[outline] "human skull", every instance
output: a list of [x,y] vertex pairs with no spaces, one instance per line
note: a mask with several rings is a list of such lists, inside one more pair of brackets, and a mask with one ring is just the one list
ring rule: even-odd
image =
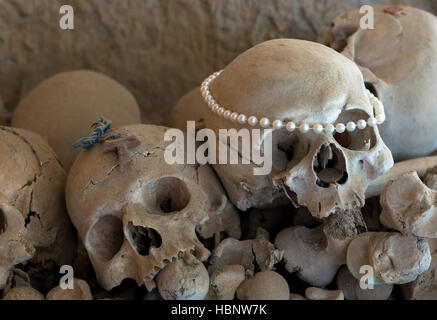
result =
[[[309,124],[346,122],[367,119],[375,114],[373,106],[359,69],[353,62],[331,49],[319,44],[301,40],[279,39],[262,43],[240,55],[211,83],[210,90],[217,102],[235,112],[249,116],[253,115],[260,119],[264,117]],[[254,165],[239,164],[235,165],[213,165],[232,201],[239,209],[244,210],[253,207],[275,206],[283,202],[286,193],[297,205],[306,206],[316,218],[326,217],[337,210],[364,206],[364,192],[369,182],[385,172],[394,164],[390,152],[383,142],[376,126],[368,126],[363,130],[334,135],[324,131],[320,134],[313,131],[301,133],[298,129],[291,133],[284,128],[272,132],[273,149],[272,156],[273,168],[270,175],[253,175]],[[204,105],[205,126],[215,131],[219,137],[219,129],[231,129],[252,128],[247,124],[242,125],[219,116]]]
[[89,150],[82,151],[71,168],[67,181],[66,194],[67,206],[72,222],[76,227],[96,272],[98,282],[106,290],[110,290],[127,278],[135,279],[139,285],[144,284],[149,290],[155,287],[154,276],[166,266],[187,253],[193,253],[196,258],[203,261],[209,256],[209,252],[196,237],[195,227],[208,218],[209,200],[203,188],[198,184],[197,169],[196,165],[168,164],[164,159],[164,152],[169,142],[164,142],[164,135],[167,128],[150,125],[130,125],[116,130],[123,137],[135,136],[140,142],[138,146],[128,150],[132,164],[122,172],[119,167],[116,152],[104,152],[104,146],[98,145]]
[[436,112],[434,102],[437,98],[437,19],[434,15],[418,9],[407,7],[399,7],[399,14],[390,13],[385,11],[390,11],[388,6],[374,6],[374,29],[366,29],[360,28],[360,22],[363,17],[359,10],[345,12],[333,20],[327,39],[327,44],[358,64],[363,74],[367,87],[373,91],[385,105],[387,120],[380,128],[382,138],[392,152],[396,161],[414,158],[429,154],[437,148],[437,141],[435,137],[437,133],[437,118],[430,116]]
[[72,226],[65,211],[64,192],[66,174],[52,150],[44,140],[36,134],[25,130],[8,127],[0,127],[0,191],[0,289],[4,286],[10,269],[15,265],[29,260],[36,265],[42,265],[48,261],[54,262],[58,265],[71,264],[75,251],[75,238]]

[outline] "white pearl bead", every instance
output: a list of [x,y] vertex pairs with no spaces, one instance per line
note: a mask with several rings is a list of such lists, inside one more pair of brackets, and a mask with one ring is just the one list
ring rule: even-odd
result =
[[225,109],[222,107],[221,107],[217,110],[217,114],[220,116],[222,116],[224,113]]
[[351,132],[355,131],[356,128],[356,124],[353,122],[348,122],[346,126],[347,131]]
[[380,114],[376,116],[376,120],[378,125],[383,123],[385,120],[385,115],[381,114]]
[[325,130],[327,133],[332,134],[335,130],[335,128],[333,124],[326,124],[324,130],[325,128]]
[[253,126],[257,125],[258,121],[258,119],[254,116],[250,116],[248,119],[248,124],[252,126]]
[[308,124],[304,123],[303,123],[299,126],[299,130],[303,133],[304,133],[308,132],[310,128]]
[[377,119],[374,117],[370,117],[367,122],[369,126],[374,127],[376,124],[377,126]]
[[313,128],[314,132],[318,133],[322,133],[323,131],[323,126],[320,124],[314,124]]
[[283,122],[280,120],[274,120],[272,124],[275,129],[281,129],[283,126]]
[[286,124],[286,128],[289,132],[293,132],[296,128],[296,124],[293,122],[291,121]]
[[341,133],[345,132],[346,128],[344,124],[342,123],[337,123],[335,129],[336,127],[336,131],[337,133]]
[[230,117],[231,121],[236,122],[238,118],[239,114],[235,112],[231,113]]
[[211,95],[210,95],[208,95],[206,99],[208,103],[209,102],[214,99],[213,98]]
[[229,119],[231,115],[231,111],[227,110],[226,110],[223,115],[223,116],[225,119]]
[[270,121],[269,119],[264,117],[264,118],[261,119],[260,122],[261,127],[266,128],[270,126]]
[[220,108],[218,104],[214,104],[212,108],[213,113],[214,112],[217,112],[219,109]]
[[215,100],[211,100],[208,102],[208,106],[211,108],[212,108],[216,105],[216,101]]
[[361,130],[365,129],[367,126],[367,124],[365,120],[361,119],[362,120],[357,121],[357,128]]
[[240,124],[245,124],[247,120],[247,116],[243,114],[240,114],[237,119]]

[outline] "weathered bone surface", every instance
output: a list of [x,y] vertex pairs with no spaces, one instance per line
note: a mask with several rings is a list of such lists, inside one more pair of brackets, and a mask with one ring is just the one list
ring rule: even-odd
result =
[[431,260],[430,249],[428,244],[425,239],[421,238],[403,236],[402,234],[393,232],[368,232],[360,235],[351,242],[347,250],[347,265],[349,270],[356,279],[360,279],[362,274],[360,272],[362,266],[369,266],[373,268],[373,277],[368,280],[375,284],[403,284],[413,281],[421,274],[429,268]]
[[342,266],[337,274],[336,280],[336,284],[338,288],[342,291],[346,300],[387,300],[390,296],[392,292],[393,288],[393,284],[388,284],[376,285],[371,289],[362,289],[360,286],[360,281],[355,278],[348,270],[347,266]]
[[338,213],[332,216],[322,225],[314,229],[309,229],[303,226],[287,228],[279,233],[274,241],[277,248],[284,251],[284,259],[287,271],[291,273],[297,272],[298,277],[309,284],[322,287],[331,283],[341,265],[346,264],[346,256],[347,248],[352,239],[362,232],[365,232],[366,228],[360,212],[361,211],[357,210],[348,212]]
[[[430,188],[420,179],[416,172],[411,172],[405,174],[394,180],[389,182],[383,191],[381,197],[381,204],[383,209],[380,218],[382,224],[388,228],[399,231],[403,234],[429,238],[437,238],[437,191]],[[431,179],[430,174],[427,178]]]
[[284,252],[281,250],[276,249],[274,245],[268,241],[269,236],[267,231],[260,228],[257,231],[256,239],[240,241],[232,238],[228,238],[222,241],[213,251],[210,260],[210,265],[208,269],[210,274],[226,265],[240,265],[244,267],[245,271],[248,275],[253,275],[255,268],[255,262],[262,271],[272,270],[277,263],[282,260]]
[[197,168],[197,178],[199,184],[207,194],[209,200],[210,206],[208,210],[208,219],[196,226],[196,230],[201,237],[205,239],[214,237],[216,246],[220,242],[222,233],[223,235],[236,239],[240,239],[241,235],[240,217],[236,209],[228,199],[224,190],[220,182],[215,173],[210,166],[205,165]]
[[238,299],[243,300],[289,300],[290,292],[288,284],[286,280],[279,273],[272,271],[264,271],[256,274],[252,277],[243,282],[237,289],[237,295]]
[[246,278],[246,273],[244,267],[240,265],[225,265],[215,270],[211,275],[210,280],[210,286],[207,299],[210,300],[233,300],[235,296],[236,291],[239,286]]
[[436,166],[437,166],[437,156],[431,156],[429,157],[425,157],[403,161],[395,163],[393,167],[385,174],[379,177],[370,183],[365,193],[367,199],[373,197],[380,195],[382,191],[389,181],[393,180],[399,177],[404,174],[412,171],[416,171],[420,177],[423,177],[426,173],[429,170]]
[[425,272],[421,274],[413,281],[409,283],[402,285],[402,292],[405,299],[410,300],[436,300],[437,298],[437,253],[436,249],[437,247],[437,239],[428,239],[428,243],[430,247],[432,260],[429,268]]
[[113,153],[105,153],[102,145],[81,152],[70,170],[66,190],[67,207],[72,221],[77,228],[95,270],[100,285],[107,290],[119,285],[123,279],[130,278],[136,280],[139,285],[144,284],[150,290],[155,287],[154,278],[158,272],[181,255],[192,251],[201,262],[208,258],[209,252],[198,239],[195,232],[195,227],[206,220],[211,206],[207,195],[199,184],[197,166],[193,165],[169,165],[164,160],[164,151],[169,142],[165,142],[163,138],[166,128],[150,125],[130,125],[117,130],[124,137],[134,135],[140,142],[139,146],[129,150],[133,163],[123,174],[119,169],[117,155]]
[[427,155],[434,151],[437,147],[437,118],[430,116],[436,112],[434,102],[437,98],[437,18],[429,13],[415,8],[403,7],[403,14],[396,15],[384,12],[387,6],[374,6],[374,29],[364,29],[359,27],[360,20],[363,16],[358,9],[344,13],[333,20],[327,40],[328,44],[358,64],[363,72],[364,80],[368,86],[383,102],[386,110],[387,120],[381,127],[381,136],[392,152],[396,160],[409,159]]
[[[211,85],[211,92],[218,103],[241,114],[285,120],[313,123],[330,123],[354,121],[373,115],[373,108],[366,92],[362,75],[358,67],[350,60],[331,49],[319,44],[300,40],[280,39],[262,43],[245,52],[231,62]],[[307,206],[314,217],[323,218],[336,211],[364,205],[364,192],[370,182],[393,166],[392,156],[380,137],[377,126],[335,136],[310,132],[303,134],[298,130],[291,134],[285,128],[273,131],[273,169],[271,175],[257,176],[253,174],[254,165],[213,165],[232,201],[241,210],[256,207],[276,206],[284,200],[286,192],[298,205]],[[225,119],[213,113],[205,105],[204,112],[205,126],[214,130],[218,138],[219,129],[252,128]],[[332,180],[328,173],[334,171],[339,174],[338,179]]]
[[66,212],[64,200],[64,190],[66,175],[54,152],[42,138],[36,134],[25,130],[8,127],[0,127],[0,270],[0,288],[4,286],[10,268],[17,264],[30,259],[33,263],[42,265],[47,261],[53,261],[58,265],[71,264],[75,253],[75,238],[72,227]]
[[310,300],[344,300],[344,296],[342,291],[340,290],[328,290],[320,288],[314,287],[310,287],[306,289],[305,293],[305,297]]
[[2,300],[44,300],[44,296],[40,292],[33,288],[32,288],[28,274],[21,270],[16,268],[10,270],[6,285],[3,290],[2,296]]
[[207,296],[209,288],[209,277],[208,272],[203,263],[191,256],[186,259],[179,259],[171,263],[158,273],[156,281],[158,291],[164,300],[203,300]]
[[73,289],[64,289],[58,286],[49,291],[46,296],[46,300],[93,300],[91,293],[90,288],[87,282],[81,279],[75,278],[73,280],[74,285]]
[[67,171],[69,170],[79,151],[71,146],[76,140],[89,134],[91,124],[99,118],[104,117],[113,121],[113,128],[141,122],[139,107],[131,93],[118,83],[105,75],[90,71],[72,71],[57,74],[43,81],[24,97],[13,113],[12,120],[12,125],[21,128],[31,130],[46,138],[55,151]]
[[29,286],[20,286],[22,287],[17,287],[12,289],[5,294],[2,298],[2,300],[44,300],[44,296],[41,293]]

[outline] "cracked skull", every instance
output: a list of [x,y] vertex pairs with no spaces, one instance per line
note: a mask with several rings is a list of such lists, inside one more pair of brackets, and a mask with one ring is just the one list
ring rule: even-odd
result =
[[[332,124],[354,122],[372,117],[375,113],[370,91],[366,90],[361,72],[354,63],[332,49],[319,44],[300,40],[280,39],[265,42],[243,53],[224,69],[222,73],[211,83],[211,92],[218,103],[238,113],[259,118],[280,119],[285,122],[316,124]],[[387,171],[393,164],[392,155],[380,137],[377,126],[368,126],[362,130],[333,134],[327,132],[317,133],[312,130],[304,133],[297,129],[290,133],[285,127],[272,131],[273,148],[272,156],[273,168],[270,175],[259,176],[253,175],[253,165],[218,165],[214,166],[233,203],[241,210],[256,207],[276,206],[288,197],[297,205],[306,206],[315,218],[324,218],[335,211],[364,206],[364,192],[369,182]],[[218,116],[205,106],[205,124],[218,135],[219,129],[252,128],[248,125],[230,121]]]
[[436,117],[429,116],[435,112],[435,102],[437,98],[437,84],[436,80],[437,58],[437,19],[434,15],[418,9],[407,7],[397,7],[399,14],[392,14],[389,6],[374,6],[374,29],[360,29],[360,22],[363,16],[359,10],[345,12],[333,20],[327,39],[327,44],[358,64],[363,74],[366,85],[385,105],[387,120],[380,128],[382,138],[392,152],[396,161],[415,158],[429,154],[437,148],[437,126]]
[[196,237],[196,226],[208,219],[208,211],[211,206],[207,195],[198,183],[198,167],[194,165],[169,165],[164,159],[164,151],[169,142],[164,142],[164,134],[167,128],[150,125],[133,125],[120,128],[117,132],[121,134],[121,138],[134,136],[139,141],[139,145],[128,150],[130,165],[122,172],[119,167],[117,152],[106,152],[101,144],[81,152],[70,170],[66,190],[67,206],[72,222],[76,226],[96,272],[100,285],[107,290],[119,285],[126,278],[135,279],[139,285],[145,284],[148,289],[155,287],[154,276],[167,265],[188,253],[193,253],[197,259],[203,261],[209,256],[209,252]]
[[29,260],[36,266],[44,266],[46,262],[53,262],[59,266],[65,264],[71,264],[75,253],[75,238],[73,229],[66,212],[64,198],[64,190],[66,175],[55,154],[45,141],[38,135],[25,130],[8,127],[0,127],[0,269],[0,290],[4,285],[10,269],[15,265]]

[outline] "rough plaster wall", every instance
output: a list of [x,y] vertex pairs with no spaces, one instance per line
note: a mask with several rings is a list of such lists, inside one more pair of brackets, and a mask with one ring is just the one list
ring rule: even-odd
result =
[[[142,109],[144,122],[165,123],[170,107],[188,90],[198,85],[204,77],[216,70],[222,68],[240,53],[255,44],[271,38],[288,37],[322,41],[331,19],[343,11],[360,7],[362,4],[399,3],[407,4],[433,12],[437,12],[437,2],[432,0],[362,1],[354,0],[63,0],[0,0],[0,96],[8,110],[12,110],[22,96],[44,78],[61,71],[85,68],[103,72],[125,85],[136,97]],[[72,4],[75,10],[75,31],[62,31],[59,27],[59,9],[62,4]]]

